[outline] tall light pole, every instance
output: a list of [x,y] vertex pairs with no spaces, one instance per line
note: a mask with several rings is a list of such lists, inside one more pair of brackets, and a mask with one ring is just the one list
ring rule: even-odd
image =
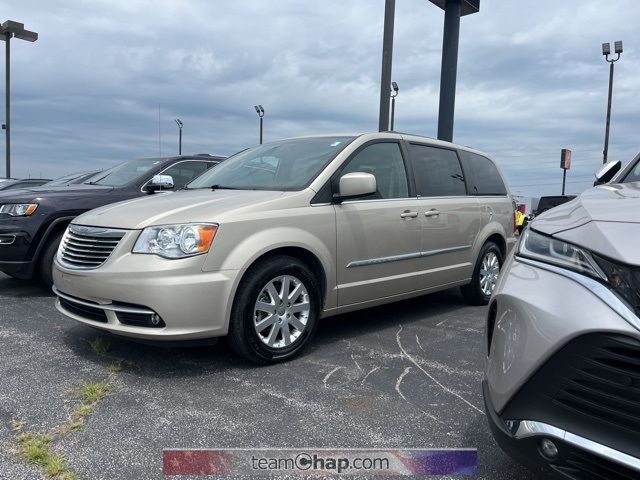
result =
[[183,122],[178,118],[179,119],[175,119],[176,124],[178,125],[179,131],[179,155],[182,155],[182,134]]
[[1,126],[5,130],[6,146],[6,177],[10,178],[11,174],[10,161],[10,74],[10,42],[11,38],[16,38],[31,42],[35,42],[38,38],[38,33],[30,31],[24,29],[24,24],[15,21],[7,20],[0,27],[0,40],[5,41],[5,57],[6,65],[5,70],[6,74],[5,85],[5,123]]
[[394,126],[395,106],[395,100],[398,94],[399,90],[398,84],[396,82],[392,82],[391,99],[391,112],[390,127],[390,131],[394,131]]
[[259,136],[260,144],[264,143],[263,142],[263,119],[265,112],[264,108],[260,105],[259,105],[254,106],[254,107],[259,117],[260,121],[259,132]]
[[391,82],[393,45],[394,33],[395,7],[395,0],[385,0],[385,6],[383,32],[382,65],[381,74],[379,113],[379,131],[385,131],[389,126],[389,110],[388,89]]
[[622,41],[616,41],[614,44],[615,54],[616,52],[616,58],[609,58],[611,51],[610,43],[602,43],[602,53],[605,57],[605,59],[610,65],[609,79],[608,96],[608,102],[606,120],[605,140],[603,154],[603,163],[607,164],[610,126],[612,99],[613,80],[614,72],[614,63],[620,59],[620,56],[623,51],[623,46]]

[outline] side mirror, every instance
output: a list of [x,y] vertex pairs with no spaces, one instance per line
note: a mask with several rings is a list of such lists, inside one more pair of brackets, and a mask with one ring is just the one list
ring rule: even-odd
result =
[[605,164],[601,167],[595,172],[595,179],[594,186],[607,183],[620,171],[622,165],[620,161],[612,161]]
[[359,172],[353,172],[344,175],[339,179],[339,192],[334,194],[334,198],[338,201],[349,200],[347,199],[370,195],[376,193],[377,189],[377,185],[375,176],[369,173]]
[[146,185],[145,190],[150,193],[154,193],[158,191],[166,190],[170,190],[174,188],[174,184],[173,179],[170,175],[154,175],[151,181]]

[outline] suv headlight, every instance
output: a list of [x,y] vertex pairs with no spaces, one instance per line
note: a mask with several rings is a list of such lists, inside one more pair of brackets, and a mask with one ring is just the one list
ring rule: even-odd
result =
[[0,207],[0,213],[7,214],[11,216],[31,216],[36,210],[39,204],[2,204]]
[[208,252],[218,229],[218,224],[179,224],[177,225],[167,225],[145,228],[140,235],[133,249],[132,253],[153,254],[172,259],[188,257],[201,254]]
[[517,255],[562,267],[594,278],[605,283],[624,301],[629,305],[636,314],[640,314],[640,267],[634,267],[620,264],[604,258],[583,248],[536,232],[528,228],[523,234],[518,246]]

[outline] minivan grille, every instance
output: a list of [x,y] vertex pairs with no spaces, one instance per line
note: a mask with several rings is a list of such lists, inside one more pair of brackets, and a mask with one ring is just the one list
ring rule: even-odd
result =
[[62,239],[58,253],[58,261],[64,266],[71,269],[92,269],[100,267],[109,257],[125,234],[124,230],[111,229],[96,227],[90,227],[74,225],[70,225]]

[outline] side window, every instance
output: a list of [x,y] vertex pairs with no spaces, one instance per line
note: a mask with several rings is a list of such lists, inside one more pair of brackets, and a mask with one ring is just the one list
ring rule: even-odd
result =
[[465,168],[469,170],[473,178],[473,184],[470,185],[470,194],[477,195],[492,195],[501,196],[507,194],[507,190],[501,177],[494,163],[486,157],[473,153],[461,150],[460,152]]
[[163,172],[162,175],[169,175],[173,178],[174,184],[174,189],[176,190],[180,189],[200,175],[208,169],[211,162],[197,161],[182,161],[170,167]]
[[455,151],[429,146],[414,144],[409,144],[409,148],[419,197],[427,197],[450,196],[466,196],[466,190],[463,173],[459,160]]
[[623,183],[637,182],[640,181],[640,162],[638,162],[633,169],[630,170],[623,181]]
[[340,175],[356,172],[363,172],[373,174],[376,178],[377,190],[375,194],[364,197],[362,199],[383,199],[404,198],[408,197],[408,184],[406,171],[399,144],[390,142],[388,143],[376,143],[366,147],[349,160],[347,164],[342,170]]

